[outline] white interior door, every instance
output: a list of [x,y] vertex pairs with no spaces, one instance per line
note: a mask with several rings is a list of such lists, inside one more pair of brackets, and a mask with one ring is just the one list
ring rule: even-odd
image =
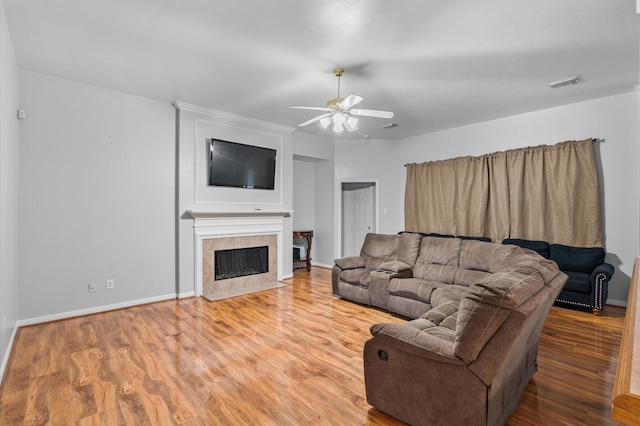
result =
[[375,225],[375,208],[376,204],[375,199],[375,183],[369,182],[359,182],[355,183],[342,183],[342,250],[343,256],[359,256],[366,234],[370,232],[376,232]]

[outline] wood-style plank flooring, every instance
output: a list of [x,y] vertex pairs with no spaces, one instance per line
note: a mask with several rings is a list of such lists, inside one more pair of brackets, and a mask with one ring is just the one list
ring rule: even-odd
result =
[[[397,425],[401,423],[367,405],[362,370],[362,346],[369,337],[369,325],[382,321],[403,322],[400,318],[333,297],[330,291],[330,270],[315,267],[309,272],[297,269],[288,286],[215,302],[197,298],[170,301],[20,328],[0,392],[0,425],[171,425]],[[539,352],[539,368],[522,397],[522,403],[510,420],[509,425],[612,425],[610,404],[625,309],[608,306],[600,316],[554,307],[545,325]]]

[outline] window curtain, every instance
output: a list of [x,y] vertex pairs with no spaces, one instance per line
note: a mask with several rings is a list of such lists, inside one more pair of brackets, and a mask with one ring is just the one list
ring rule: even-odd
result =
[[486,236],[497,242],[505,238],[520,238],[581,247],[603,247],[600,199],[596,166],[592,139],[581,141],[567,141],[551,146],[545,145],[505,151],[477,157],[464,157],[418,164],[408,164],[405,192],[405,227],[406,231],[448,234],[459,236]]

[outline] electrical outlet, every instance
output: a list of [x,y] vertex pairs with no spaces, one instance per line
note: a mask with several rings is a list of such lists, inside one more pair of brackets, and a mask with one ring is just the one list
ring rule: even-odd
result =
[[95,293],[96,291],[96,287],[95,283],[89,283],[88,285],[88,289],[89,293]]
[[109,290],[114,289],[115,284],[115,280],[113,279],[110,279],[106,280],[106,289]]

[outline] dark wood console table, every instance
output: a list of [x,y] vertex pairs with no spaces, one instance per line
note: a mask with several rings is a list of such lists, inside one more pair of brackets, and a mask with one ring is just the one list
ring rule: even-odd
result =
[[305,262],[307,271],[310,271],[311,263],[311,252],[313,232],[312,230],[307,230],[305,231],[293,231],[293,237],[294,241],[297,240],[301,240],[301,239],[306,241],[306,255],[304,258],[296,259],[294,258],[293,260],[294,270],[296,263],[300,263]]

